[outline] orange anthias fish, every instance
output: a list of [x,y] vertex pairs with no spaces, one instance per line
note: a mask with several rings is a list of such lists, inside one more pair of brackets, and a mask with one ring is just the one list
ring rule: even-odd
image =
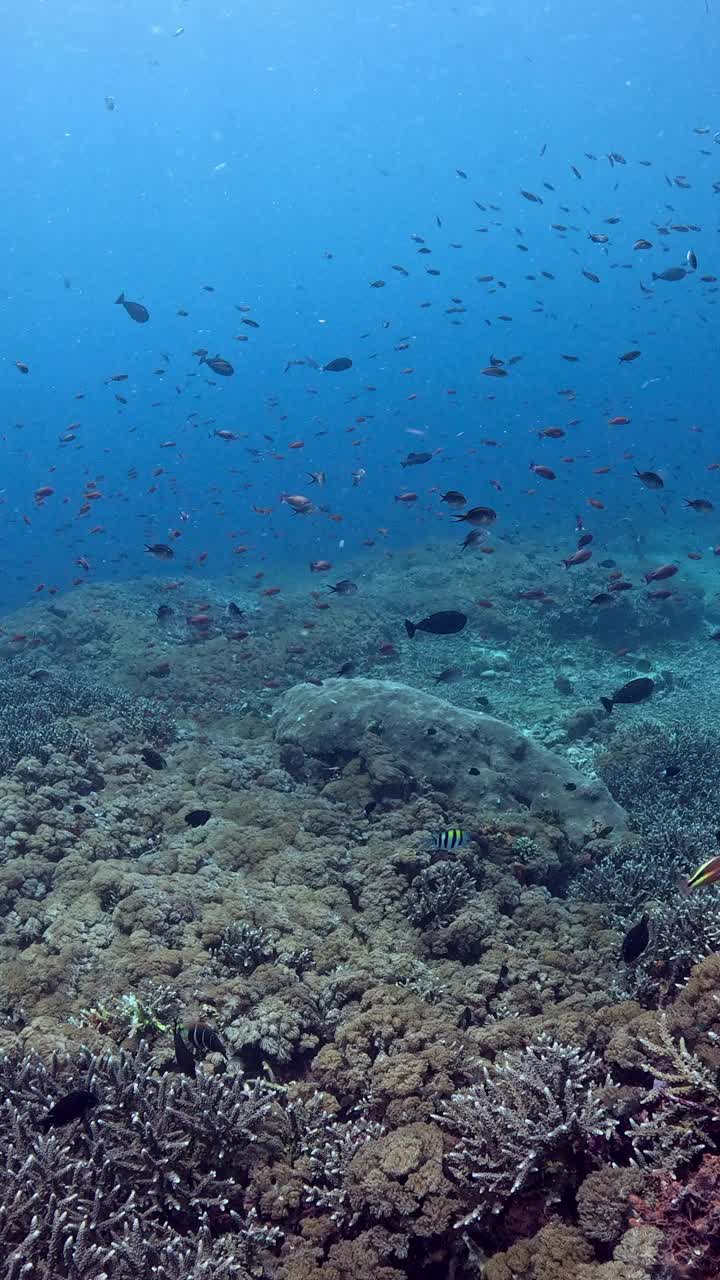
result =
[[687,895],[694,889],[707,886],[720,880],[720,855],[717,855],[700,865],[690,877],[684,878],[680,881],[679,886],[683,894]]

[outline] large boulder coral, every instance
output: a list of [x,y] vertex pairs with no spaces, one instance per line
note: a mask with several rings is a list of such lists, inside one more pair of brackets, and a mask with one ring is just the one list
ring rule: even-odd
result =
[[459,803],[495,813],[512,810],[529,810],[541,816],[552,815],[572,838],[580,841],[609,828],[616,834],[625,829],[625,811],[613,801],[604,783],[584,778],[565,759],[546,750],[513,727],[493,717],[450,704],[438,697],[399,683],[367,679],[331,679],[319,686],[304,684],[293,687],[277,703],[274,734],[279,744],[299,746],[307,755],[336,763],[359,757],[369,761],[368,770],[374,779],[389,772],[377,769],[377,754],[392,760],[395,774],[427,782]]

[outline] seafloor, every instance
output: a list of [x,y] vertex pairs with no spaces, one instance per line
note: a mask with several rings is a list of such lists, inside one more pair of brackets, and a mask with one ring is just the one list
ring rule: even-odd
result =
[[[605,582],[601,570],[565,574],[555,558],[517,544],[458,560],[447,599],[447,547],[433,546],[343,570],[360,589],[343,597],[289,578],[272,598],[232,580],[93,585],[4,617],[0,648],[0,1062],[2,1275],[8,1279],[397,1280],[666,1280],[720,1276],[720,984],[720,887],[682,894],[677,880],[716,853],[720,825],[717,642],[711,638],[720,621],[709,560],[695,566],[668,602],[629,591],[608,608],[588,604]],[[402,619],[462,607],[471,621],[458,637],[406,636]],[[642,673],[656,680],[651,701],[605,713],[599,700]],[[94,1102],[64,1125],[49,1110],[74,1090],[87,1090]],[[622,956],[624,936],[647,915],[649,940],[639,956]],[[458,827],[472,834],[460,850],[433,849],[432,833]],[[637,581],[642,565],[622,560]]]

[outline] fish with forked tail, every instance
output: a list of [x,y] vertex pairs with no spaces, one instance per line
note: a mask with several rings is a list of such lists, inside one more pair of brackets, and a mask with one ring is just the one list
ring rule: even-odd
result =
[[601,696],[600,700],[606,711],[611,714],[615,705],[632,705],[643,701],[652,695],[656,684],[650,677],[638,677],[628,682],[619,689],[609,698]]
[[446,635],[455,634],[463,630],[467,622],[467,615],[458,611],[441,611],[428,616],[416,624],[409,620],[405,619],[405,627],[409,637],[413,638],[418,630],[435,635]]

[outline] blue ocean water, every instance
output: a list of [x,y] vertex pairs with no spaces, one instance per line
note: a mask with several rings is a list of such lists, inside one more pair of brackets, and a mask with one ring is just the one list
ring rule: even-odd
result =
[[[2,607],[30,599],[36,587],[159,573],[143,547],[180,529],[176,562],[161,571],[214,575],[239,569],[233,546],[250,545],[239,571],[304,568],[309,557],[326,557],[339,567],[383,527],[385,549],[454,535],[438,493],[453,487],[499,510],[499,529],[539,543],[565,536],[572,551],[576,511],[601,535],[631,517],[639,529],[661,525],[669,551],[679,555],[715,537],[681,499],[715,496],[716,321],[718,252],[717,15],[710,3],[570,4],[338,4],[74,3],[61,8],[30,0],[12,18],[1,95],[6,140],[2,208]],[[307,472],[326,470],[322,512],[306,519],[279,502],[282,492],[309,494]],[[233,361],[234,377],[214,377],[191,353],[201,347]],[[699,266],[678,283],[652,282],[652,274],[684,263],[691,248]],[[308,357],[322,364],[344,354],[353,369],[334,375],[285,362]],[[659,468],[667,481],[662,496],[639,488],[633,469]],[[121,293],[148,306],[150,323],[137,325],[115,301]],[[441,451],[425,466],[402,470],[399,460],[411,450]],[[504,379],[482,375],[491,358],[517,356]],[[567,436],[539,441],[532,431],[558,424]],[[554,484],[531,474],[532,461],[556,470]],[[89,485],[103,494],[79,515]],[[643,354],[626,366],[617,357],[635,348]],[[407,490],[418,491],[412,505],[393,500]],[[215,428],[243,436],[226,444]]]

